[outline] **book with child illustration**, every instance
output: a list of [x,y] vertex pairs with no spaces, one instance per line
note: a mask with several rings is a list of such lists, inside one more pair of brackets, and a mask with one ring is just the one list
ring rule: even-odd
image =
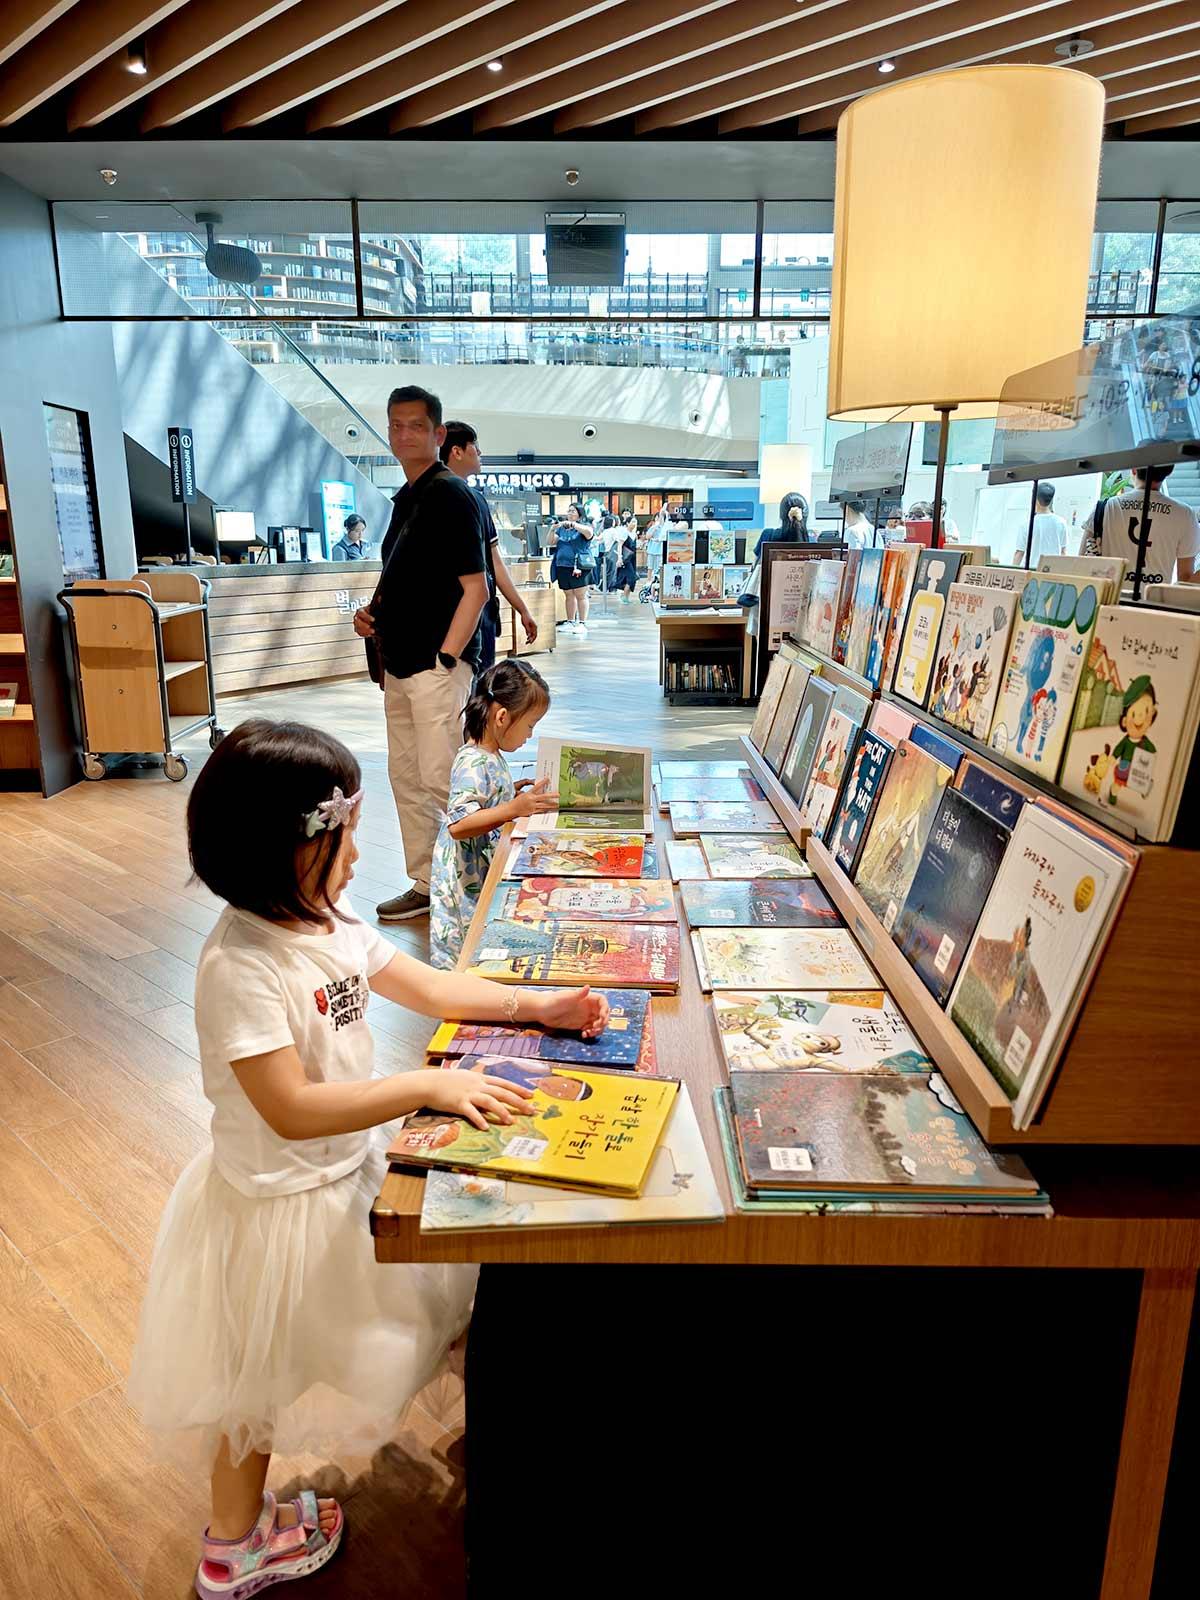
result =
[[643,872],[645,840],[641,834],[611,834],[587,832],[554,831],[531,833],[522,843],[516,856],[506,864],[506,874],[513,877],[579,877],[640,878]]
[[649,747],[599,746],[542,737],[537,746],[536,777],[549,793],[558,795],[558,807],[518,821],[513,830],[513,837],[526,837],[538,832],[639,830],[645,834],[653,832],[651,767],[653,755]]
[[910,1032],[897,1006],[886,992],[877,988],[858,991],[726,991],[713,993],[713,1009],[721,1045],[729,1071],[819,1071],[894,1075],[933,1071],[935,1066]]
[[670,882],[663,880],[584,879],[549,877],[527,877],[522,879],[513,915],[518,921],[539,922],[565,919],[620,922],[678,922]]
[[1017,598],[1013,592],[990,590],[956,581],[949,589],[928,705],[932,715],[982,741],[986,741],[1001,686]]
[[1071,722],[1076,692],[1088,661],[1099,608],[1098,588],[1091,582],[1047,575],[1031,578],[1022,591],[1007,655],[1005,673],[989,737],[990,747],[1051,781],[1056,779]]
[[962,553],[949,549],[922,549],[917,561],[895,674],[894,688],[898,695],[922,707],[928,703],[947,596],[962,564]]
[[469,1230],[505,1227],[541,1227],[686,1222],[723,1219],[724,1209],[686,1085],[680,1084],[638,1199],[584,1193],[505,1178],[431,1170],[427,1176],[420,1224],[422,1231]]
[[702,989],[774,990],[835,989],[875,989],[880,985],[876,974],[865,960],[851,935],[845,928],[726,928],[702,927],[691,935],[702,977]]
[[855,871],[855,883],[866,902],[890,934],[918,867],[943,793],[953,775],[950,768],[908,741],[901,740],[888,766],[865,843]]
[[677,1094],[678,1081],[664,1078],[633,1078],[526,1059],[493,1056],[474,1058],[469,1068],[534,1091],[528,1114],[515,1114],[510,1124],[491,1123],[479,1130],[464,1117],[426,1110],[409,1117],[390,1145],[388,1159],[404,1165],[508,1177],[604,1193],[634,1196],[640,1194]]
[[474,974],[507,983],[531,983],[567,986],[590,984],[647,989],[657,992],[675,992],[679,977],[679,925],[590,922],[581,920],[534,923],[492,920],[484,928],[467,969]]
[[603,1034],[589,1041],[578,1034],[538,1027],[485,1022],[442,1022],[427,1045],[429,1055],[454,1057],[502,1054],[514,1058],[528,1058],[618,1069],[636,1068],[650,1014],[650,993],[633,989],[611,990],[597,989],[609,1003],[609,1019]]
[[699,836],[700,844],[708,870],[707,876],[714,879],[735,878],[809,878],[813,871],[790,838],[769,835],[723,834],[704,833]]

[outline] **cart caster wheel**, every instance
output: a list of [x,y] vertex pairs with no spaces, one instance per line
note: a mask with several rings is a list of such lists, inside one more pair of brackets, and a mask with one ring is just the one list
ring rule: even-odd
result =
[[210,729],[209,738],[210,749],[215,750],[220,742],[225,738],[225,730],[215,726]]
[[188,766],[184,757],[174,754],[166,756],[164,764],[165,775],[170,781],[177,782],[181,781],[187,776]]
[[106,769],[102,760],[93,754],[87,752],[83,758],[83,774],[86,779],[92,781],[98,781],[104,778],[106,774]]

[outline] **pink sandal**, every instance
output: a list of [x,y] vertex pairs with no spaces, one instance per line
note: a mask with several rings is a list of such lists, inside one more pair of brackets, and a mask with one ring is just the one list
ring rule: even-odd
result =
[[335,1526],[327,1536],[320,1531],[317,1495],[306,1489],[292,1501],[298,1521],[290,1528],[276,1527],[277,1498],[269,1491],[264,1494],[262,1510],[253,1529],[241,1540],[221,1540],[204,1533],[202,1557],[194,1587],[201,1600],[243,1600],[272,1584],[307,1576],[322,1568],[337,1551],[344,1528],[344,1517],[339,1506]]

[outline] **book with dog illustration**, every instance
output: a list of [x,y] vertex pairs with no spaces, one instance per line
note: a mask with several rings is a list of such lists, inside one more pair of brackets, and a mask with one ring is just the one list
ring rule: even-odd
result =
[[877,988],[859,991],[757,992],[718,991],[713,994],[713,1009],[721,1044],[729,1071],[819,1071],[892,1075],[934,1071],[934,1065],[911,1033],[899,1009],[886,992]]

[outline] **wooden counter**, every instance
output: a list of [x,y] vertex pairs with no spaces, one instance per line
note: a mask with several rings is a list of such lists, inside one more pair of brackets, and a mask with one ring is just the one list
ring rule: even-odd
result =
[[366,673],[364,649],[351,624],[354,611],[372,598],[381,568],[379,561],[253,566],[196,567],[190,570],[210,582],[209,612],[214,683],[218,695],[289,684],[323,681]]

